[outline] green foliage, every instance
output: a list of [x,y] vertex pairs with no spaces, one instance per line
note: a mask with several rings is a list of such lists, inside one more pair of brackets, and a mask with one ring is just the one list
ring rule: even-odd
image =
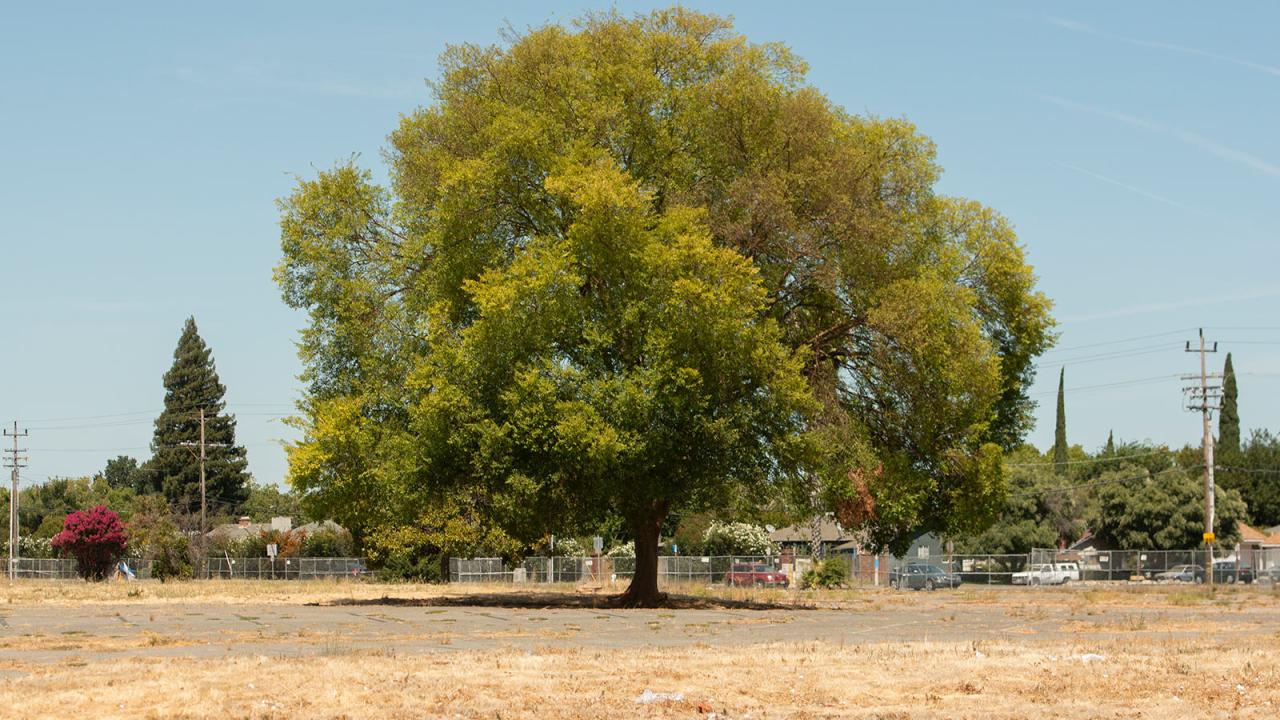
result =
[[143,466],[148,478],[148,491],[163,493],[174,508],[181,511],[194,512],[200,509],[200,491],[198,449],[200,438],[199,411],[204,410],[206,451],[206,494],[208,506],[215,508],[235,508],[247,498],[249,479],[244,447],[235,445],[235,417],[223,413],[225,388],[219,381],[211,352],[199,335],[194,319],[188,317],[174,353],[174,363],[164,376],[165,395],[163,411],[156,420],[152,444],[153,457]]
[[764,528],[746,523],[724,523],[716,521],[712,523],[704,533],[699,554],[720,556],[735,555],[765,556],[777,554],[777,547],[769,538],[769,534]]
[[[62,530],[63,520],[69,513],[103,504],[116,512],[126,521],[130,519],[135,505],[140,499],[130,487],[111,487],[103,476],[72,478],[51,478],[43,483],[24,488],[20,491],[19,514],[19,525],[22,535],[48,539]],[[8,516],[7,492],[3,508],[4,518]]]
[[152,577],[164,582],[173,579],[190,579],[193,574],[193,556],[188,537],[180,532],[163,497],[152,495],[138,505],[130,525],[129,552],[140,557],[143,563],[150,563]]
[[801,579],[801,587],[806,588],[831,589],[848,587],[849,571],[847,560],[841,557],[833,557],[818,563],[803,573]]
[[1232,354],[1228,353],[1225,361],[1222,402],[1219,418],[1219,430],[1218,445],[1223,455],[1230,456],[1239,452],[1241,436],[1238,409],[1238,388],[1232,360]]
[[112,489],[130,489],[139,494],[146,494],[148,486],[148,480],[146,474],[139,465],[137,459],[122,455],[108,461],[101,476]]
[[1064,488],[1064,478],[1058,474],[1052,461],[1032,447],[1024,446],[1008,454],[1005,459],[1006,497],[996,522],[980,533],[961,536],[955,539],[956,549],[962,553],[1023,554],[1034,548],[1057,547],[1060,543],[1073,541],[1084,529],[1083,518],[1078,517],[1079,503],[1076,493]]
[[506,47],[455,46],[445,52],[433,104],[404,118],[390,140],[391,188],[382,188],[349,162],[305,181],[281,204],[283,260],[276,273],[287,303],[310,314],[300,345],[307,385],[301,442],[290,450],[290,478],[313,513],[334,517],[361,538],[417,526],[420,509],[464,500],[473,517],[487,516],[520,541],[588,530],[611,514],[624,517],[637,544],[648,549],[665,514],[734,509],[809,495],[799,488],[820,480],[823,500],[853,517],[875,545],[904,545],[921,529],[956,530],[983,525],[998,511],[1001,489],[999,449],[1014,446],[1029,425],[1034,361],[1052,339],[1048,307],[1007,220],[976,203],[935,194],[934,146],[905,121],[852,116],[804,83],[804,64],[781,45],[751,45],[722,18],[674,8],[626,19],[614,13],[588,15],[572,30],[552,25],[509,38]]
[[302,544],[301,553],[303,557],[351,557],[353,553],[353,542],[350,533],[344,530],[336,530],[327,528],[306,534]]
[[[1203,484],[1201,472],[1172,466],[1154,473],[1141,466],[1127,464],[1099,476],[1099,508],[1094,533],[1098,539],[1118,549],[1148,549],[1165,550],[1194,548],[1201,545],[1204,529]],[[1247,509],[1239,492],[1219,487],[1215,499],[1215,530],[1220,547],[1232,547],[1240,538],[1238,523],[1247,519]]]
[[1053,459],[1056,471],[1060,474],[1065,474],[1068,466],[1067,450],[1068,446],[1066,432],[1065,402],[1064,393],[1065,367],[1060,372],[1060,378],[1057,396],[1055,434],[1055,441],[1053,451]]
[[1265,430],[1255,430],[1237,453],[1224,453],[1217,461],[1222,467],[1217,471],[1215,479],[1219,487],[1238,491],[1248,504],[1248,522],[1255,527],[1262,529],[1280,525],[1280,436]]
[[[379,526],[365,538],[363,551],[383,577],[431,581],[436,581],[446,577],[448,557],[496,556],[511,559],[522,554],[523,547],[485,517],[455,499],[425,504],[412,524]],[[562,541],[557,540],[558,549]]]
[[309,518],[303,509],[301,496],[290,489],[282,489],[275,484],[254,482],[251,478],[248,487],[248,496],[238,509],[239,514],[251,517],[256,522],[265,522],[276,516],[287,516],[305,523]]

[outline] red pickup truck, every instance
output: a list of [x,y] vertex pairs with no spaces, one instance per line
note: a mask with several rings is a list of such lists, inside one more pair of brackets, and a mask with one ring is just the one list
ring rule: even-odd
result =
[[734,563],[725,577],[725,584],[733,586],[749,586],[760,587],[769,586],[788,587],[789,581],[786,575],[768,564],[750,563]]

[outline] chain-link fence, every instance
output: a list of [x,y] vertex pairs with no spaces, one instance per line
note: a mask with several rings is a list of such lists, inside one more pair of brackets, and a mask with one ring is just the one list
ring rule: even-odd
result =
[[205,578],[300,580],[343,577],[361,579],[369,576],[367,563],[362,558],[310,558],[306,557],[276,558],[249,557],[245,558],[223,557],[219,558],[209,558],[203,574]]
[[[78,580],[80,576],[78,570],[78,562],[72,558],[17,558],[15,562],[15,576],[19,579]],[[125,558],[124,563],[137,579],[150,579],[150,567],[140,567],[136,558]]]
[[[1026,554],[956,554],[904,557],[848,553],[832,555],[829,559],[847,563],[851,585],[891,586],[912,566],[927,573],[949,575],[963,585],[1055,584],[1062,582],[1132,581],[1205,581],[1203,550],[1176,550],[1076,551],[1038,549]],[[449,582],[472,583],[618,582],[630,580],[635,568],[635,558],[602,556],[596,557],[530,557],[511,564],[500,558],[449,558]],[[665,556],[657,558],[660,583],[792,586],[814,562],[810,557],[786,555],[782,556]],[[1280,549],[1270,548],[1217,558],[1212,579],[1217,583],[1280,582]]]
[[[369,576],[366,562],[359,558],[275,558],[222,558],[209,558],[204,571],[196,570],[197,575],[204,578],[223,578],[301,580],[346,577],[363,579]],[[70,558],[19,558],[16,562],[16,577],[22,579],[79,580],[77,560]],[[143,580],[152,578],[150,565],[128,557],[124,562],[135,579]]]
[[[635,571],[635,557],[530,557],[516,563],[508,563],[500,558],[450,558],[449,582],[466,583],[497,582],[606,582],[629,581]],[[794,563],[783,563],[779,556],[664,556],[658,558],[659,581],[665,583],[685,583],[786,586],[795,572]]]

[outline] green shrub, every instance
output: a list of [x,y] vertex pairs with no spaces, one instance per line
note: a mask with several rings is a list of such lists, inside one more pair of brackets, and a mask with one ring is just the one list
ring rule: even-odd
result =
[[306,557],[350,557],[352,552],[353,542],[350,533],[345,530],[336,530],[325,528],[306,535],[302,547],[302,555]]
[[807,588],[842,588],[848,586],[849,572],[847,563],[841,558],[830,558],[805,571],[801,579],[801,586]]
[[189,539],[176,533],[165,536],[153,538],[148,549],[152,556],[151,565],[151,576],[163,582],[172,579],[191,579],[193,575]]
[[418,555],[405,552],[403,553],[394,553],[387,555],[375,572],[378,581],[391,582],[401,581],[434,583],[442,581],[441,554],[426,554]]

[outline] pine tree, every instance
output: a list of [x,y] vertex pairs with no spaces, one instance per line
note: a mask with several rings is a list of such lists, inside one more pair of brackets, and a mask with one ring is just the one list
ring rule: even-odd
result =
[[1068,454],[1066,431],[1064,391],[1065,367],[1060,373],[1060,379],[1057,397],[1057,413],[1053,454],[1053,462],[1058,473],[1065,473],[1067,466]]
[[165,390],[164,409],[156,420],[152,444],[153,456],[146,466],[150,490],[164,494],[172,506],[179,511],[198,512],[200,507],[200,476],[199,472],[200,410],[204,410],[206,454],[206,500],[211,512],[234,509],[248,498],[249,479],[245,449],[235,445],[235,417],[223,413],[225,388],[218,378],[211,352],[199,335],[194,318],[188,318],[174,353],[174,363],[163,379]]
[[1231,356],[1228,352],[1224,369],[1223,397],[1219,420],[1219,435],[1218,446],[1224,452],[1238,453],[1240,449],[1240,426],[1237,403],[1238,397],[1238,389]]
[[1104,455],[1111,456],[1115,454],[1115,447],[1113,435],[1113,431],[1109,431],[1108,438],[1104,451]]

